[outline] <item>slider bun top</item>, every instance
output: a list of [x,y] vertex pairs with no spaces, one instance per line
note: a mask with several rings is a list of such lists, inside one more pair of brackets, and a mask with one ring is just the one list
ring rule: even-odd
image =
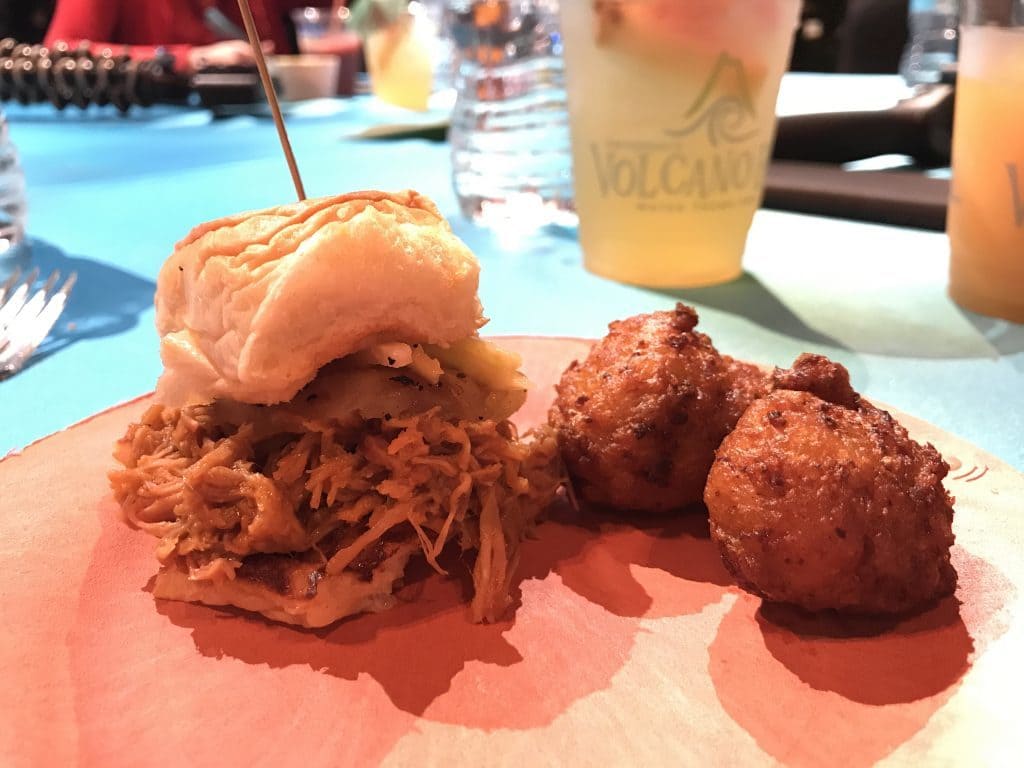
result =
[[158,395],[164,404],[176,406],[222,398],[269,405],[290,400],[326,363],[380,341],[445,344],[470,336],[484,323],[477,295],[479,264],[429,199],[411,191],[393,193],[365,191],[311,200],[227,217],[197,226],[176,248],[159,273],[156,295],[156,321],[165,371],[158,385]]

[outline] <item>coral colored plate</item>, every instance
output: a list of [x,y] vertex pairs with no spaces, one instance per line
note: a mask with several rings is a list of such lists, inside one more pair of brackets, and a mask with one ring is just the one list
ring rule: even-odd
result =
[[[232,612],[155,600],[146,587],[156,569],[152,539],[120,524],[105,483],[111,445],[146,403],[140,400],[103,413],[0,462],[0,609],[6,634],[0,648],[4,688],[0,703],[0,765],[264,765],[277,767],[330,765],[753,764],[823,765],[1012,763],[1020,756],[1019,695],[1024,688],[1024,623],[1019,597],[1024,580],[1024,478],[1002,462],[914,418],[900,416],[918,439],[934,442],[955,468],[947,485],[958,498],[954,558],[961,577],[958,594],[924,614],[888,627],[808,620],[767,607],[733,587],[698,516],[624,523],[602,518],[581,524],[564,510],[523,548],[521,603],[508,622],[485,626],[469,624],[459,579],[426,578],[404,591],[412,600],[387,613],[357,617],[325,631],[302,631]],[[516,337],[503,342],[519,350],[537,387],[523,414],[524,425],[543,418],[556,379],[567,363],[587,350],[585,340]]]

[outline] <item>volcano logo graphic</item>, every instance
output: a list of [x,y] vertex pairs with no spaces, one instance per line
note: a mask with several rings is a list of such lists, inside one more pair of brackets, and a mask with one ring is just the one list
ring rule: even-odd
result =
[[732,144],[746,141],[757,133],[756,114],[745,70],[741,61],[723,52],[717,60],[703,88],[683,116],[684,122],[683,127],[665,130],[666,135],[676,138],[687,136],[701,130],[706,130],[711,144],[716,147],[723,143]]

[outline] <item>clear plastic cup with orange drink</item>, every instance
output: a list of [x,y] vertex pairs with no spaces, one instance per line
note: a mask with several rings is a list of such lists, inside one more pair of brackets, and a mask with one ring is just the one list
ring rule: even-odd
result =
[[[1024,323],[1024,2],[1011,3],[967,3],[964,10],[967,23],[961,28],[953,141],[953,173],[947,221],[950,244],[950,294],[957,303],[973,311]],[[1011,5],[1017,5],[1017,15],[1008,12]],[[990,8],[998,14],[991,18],[985,11]]]

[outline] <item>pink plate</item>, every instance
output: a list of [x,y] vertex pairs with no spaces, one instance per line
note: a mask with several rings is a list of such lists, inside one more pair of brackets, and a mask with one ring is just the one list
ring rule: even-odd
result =
[[[1018,594],[1024,582],[1024,478],[1005,464],[913,417],[899,416],[918,439],[934,442],[955,468],[947,485],[957,498],[955,563],[961,577],[958,594],[921,616],[884,628],[804,619],[772,609],[733,587],[698,516],[629,523],[601,518],[581,523],[566,512],[556,514],[523,549],[519,605],[507,621],[492,626],[469,623],[460,580],[429,577],[405,589],[409,601],[387,613],[357,617],[321,632],[298,630],[234,612],[154,600],[147,587],[156,567],[152,538],[122,526],[105,482],[111,446],[146,404],[144,399],[104,412],[0,462],[0,608],[6,632],[0,653],[5,692],[0,701],[0,765],[168,766],[469,765],[607,765],[754,764],[821,765],[1014,763],[1021,743],[1019,697],[1024,685],[1024,623]],[[586,352],[585,340],[513,337],[502,342],[522,353],[536,389],[520,419],[524,427],[543,419],[557,378],[568,362]]]

